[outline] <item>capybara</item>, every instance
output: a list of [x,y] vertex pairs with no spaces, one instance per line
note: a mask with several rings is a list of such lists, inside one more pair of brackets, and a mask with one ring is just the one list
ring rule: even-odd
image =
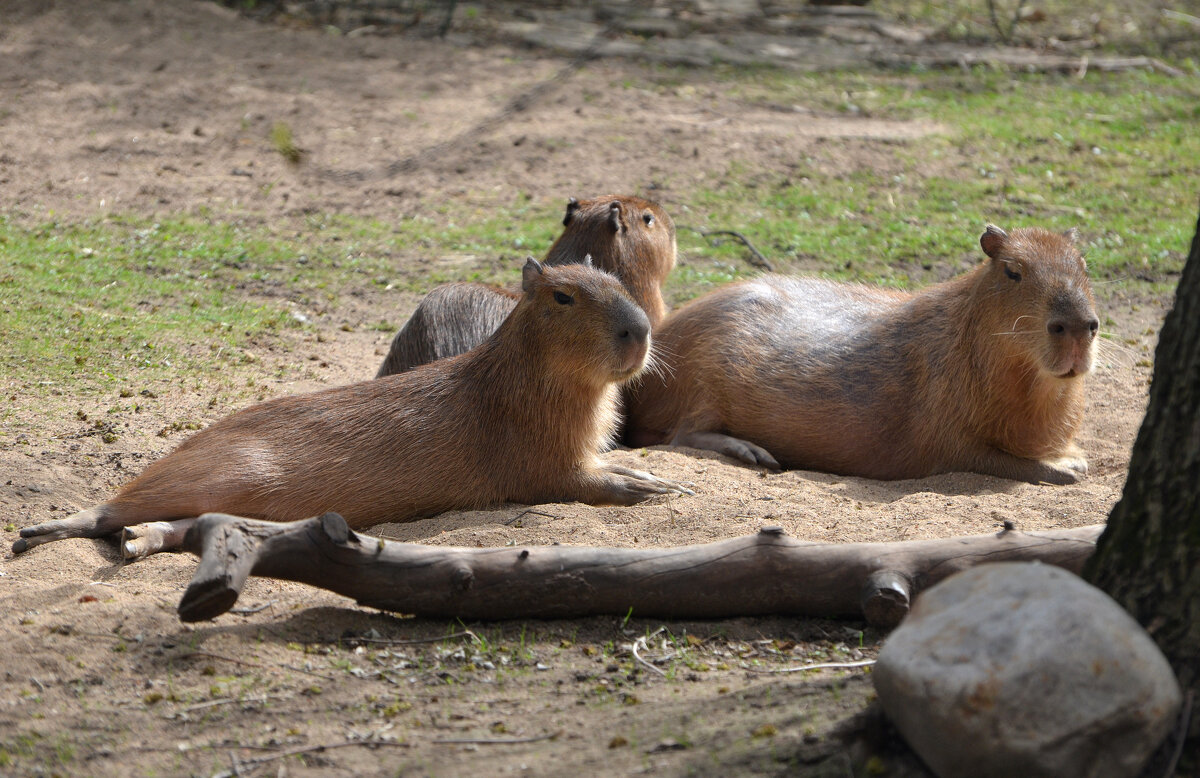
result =
[[[649,320],[613,275],[584,264],[545,267],[531,258],[523,269],[523,296],[509,317],[487,341],[471,352],[398,375],[305,395],[274,399],[238,412],[197,433],[147,469],[109,501],[62,519],[23,529],[13,547],[15,553],[61,538],[106,536],[127,526],[125,556],[136,557],[182,541],[182,528],[205,512],[224,512],[283,522],[337,510],[354,528],[413,519],[453,509],[474,509],[506,502],[535,503],[559,501],[628,505],[654,494],[688,491],[683,487],[642,472],[600,463],[596,453],[615,427],[618,385],[641,370],[649,354]],[[169,529],[136,524],[180,519]]]
[[913,294],[829,281],[773,276],[727,285],[675,312],[654,335],[660,368],[631,385],[626,392],[626,441],[635,447],[663,443],[711,449],[747,462],[883,479],[915,478],[946,471],[971,471],[1030,482],[1073,483],[1086,474],[1087,464],[1073,441],[1084,415],[1084,377],[1092,365],[1098,322],[1084,260],[1075,243],[1074,231],[1062,235],[1034,227],[1007,232],[990,224],[979,241],[989,260],[965,274]]
[[[635,197],[612,195],[581,201],[570,198],[563,221],[564,231],[547,252],[544,262],[547,266],[577,262],[590,255],[595,266],[616,275],[649,317],[653,329],[667,313],[660,286],[675,264],[676,250],[675,228],[669,215],[656,203]],[[473,283],[452,283],[437,287],[425,297],[392,342],[389,351],[376,376],[381,377],[464,352],[486,340],[512,310],[521,294],[498,287]]]

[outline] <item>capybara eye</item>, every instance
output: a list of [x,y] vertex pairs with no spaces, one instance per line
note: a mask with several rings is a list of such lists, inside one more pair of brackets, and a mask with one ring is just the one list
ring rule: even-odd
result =
[[647,213],[643,214],[643,220],[647,226],[652,225],[654,221],[654,217],[651,213]]
[[1014,271],[1007,266],[1004,267],[1004,272],[1006,276],[1014,281],[1019,282],[1021,279],[1021,273]]
[[554,298],[557,303],[564,305],[571,305],[574,301],[573,297],[560,291],[554,291]]

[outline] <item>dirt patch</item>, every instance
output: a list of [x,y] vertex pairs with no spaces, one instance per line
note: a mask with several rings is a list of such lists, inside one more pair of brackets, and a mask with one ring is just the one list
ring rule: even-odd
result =
[[[821,140],[837,140],[837,150],[821,147],[824,164],[884,165],[892,156],[880,141],[906,142],[941,129],[933,123],[816,116],[799,106],[755,107],[708,86],[700,73],[673,88],[653,92],[622,88],[626,75],[641,69],[619,60],[598,60],[577,73],[556,60],[500,45],[478,48],[403,37],[350,37],[257,24],[207,2],[173,3],[163,8],[138,2],[108,5],[83,14],[65,7],[23,17],[0,37],[5,101],[0,172],[7,212],[37,220],[188,211],[247,212],[266,218],[345,211],[399,221],[417,212],[430,213],[440,198],[465,198],[480,208],[521,197],[558,203],[571,193],[650,191],[669,204],[683,192],[721,177],[731,162],[778,171],[794,169]],[[271,147],[270,130],[278,121],[288,124],[307,162],[297,169]]]
[[[411,620],[365,611],[344,598],[293,584],[254,579],[239,604],[246,610],[195,628],[180,625],[173,609],[195,566],[190,556],[161,555],[124,567],[109,543],[78,539],[0,561],[0,653],[0,765],[16,774],[273,773],[314,775],[704,772],[772,773],[843,764],[836,728],[864,707],[872,689],[862,673],[768,676],[756,672],[825,659],[872,657],[881,636],[854,624],[775,619],[690,623],[611,618],[523,624],[467,625]],[[401,221],[451,198],[485,209],[525,195],[555,219],[564,197],[613,191],[650,193],[675,213],[686,211],[688,190],[717,180],[730,166],[785,171],[801,160],[820,169],[895,168],[896,146],[942,130],[937,125],[815,115],[801,107],[751,106],[695,77],[654,93],[620,88],[645,66],[600,60],[536,95],[537,111],[513,110],[514,99],[564,66],[502,43],[475,47],[400,37],[346,36],[257,24],[208,3],[132,1],[14,13],[0,35],[0,187],[7,216],[32,222],[207,211],[300,229],[306,214],[343,212]],[[1145,357],[1164,303],[1110,296],[1105,306],[1120,339],[1108,343],[1091,383],[1089,417],[1081,440],[1093,470],[1080,485],[1048,489],[965,473],[888,483],[802,472],[764,474],[705,453],[662,450],[613,452],[608,459],[695,484],[697,494],[625,508],[553,505],[455,513],[375,530],[385,538],[444,545],[550,544],[657,546],[705,542],[779,525],[796,538],[830,542],[916,539],[988,532],[1006,521],[1033,530],[1101,523],[1119,496],[1150,379]],[[206,390],[166,386],[143,399],[141,412],[105,417],[122,431],[111,444],[75,412],[104,416],[103,403],[81,409],[67,391],[33,407],[12,396],[15,442],[0,451],[0,499],[6,548],[18,528],[95,504],[187,435],[171,422],[209,423],[249,400],[213,402]],[[294,352],[259,353],[264,377],[284,361],[317,357],[305,380],[262,385],[268,397],[370,377],[391,335],[362,329],[347,333],[322,320],[322,339]],[[347,298],[340,317],[375,322],[416,301],[370,292]],[[297,168],[272,149],[268,131],[286,120],[307,160]],[[643,654],[670,676],[664,679],[632,658],[631,642],[649,634]],[[401,272],[421,273],[427,265],[410,256]],[[407,161],[403,174],[384,176],[390,163]]]

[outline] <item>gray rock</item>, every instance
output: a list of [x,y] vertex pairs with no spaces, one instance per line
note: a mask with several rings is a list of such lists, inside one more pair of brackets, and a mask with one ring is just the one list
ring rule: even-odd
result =
[[1183,696],[1171,668],[1148,634],[1107,595],[1063,569],[1032,563],[1001,563],[980,566],[952,577],[920,595],[909,617],[889,636],[872,675],[883,708],[911,746],[938,776],[1098,778],[1135,775],[1173,726]]

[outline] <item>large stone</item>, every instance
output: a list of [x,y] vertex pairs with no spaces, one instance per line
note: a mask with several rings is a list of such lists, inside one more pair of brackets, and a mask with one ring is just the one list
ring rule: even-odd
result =
[[886,639],[872,676],[883,708],[914,750],[938,776],[984,778],[992,776],[1112,778],[1135,775],[1172,728],[1181,703],[1181,690],[1169,665],[1147,633],[1108,596],[1065,570],[1034,563],[1002,563],[979,566],[950,578],[921,594],[908,618]]

